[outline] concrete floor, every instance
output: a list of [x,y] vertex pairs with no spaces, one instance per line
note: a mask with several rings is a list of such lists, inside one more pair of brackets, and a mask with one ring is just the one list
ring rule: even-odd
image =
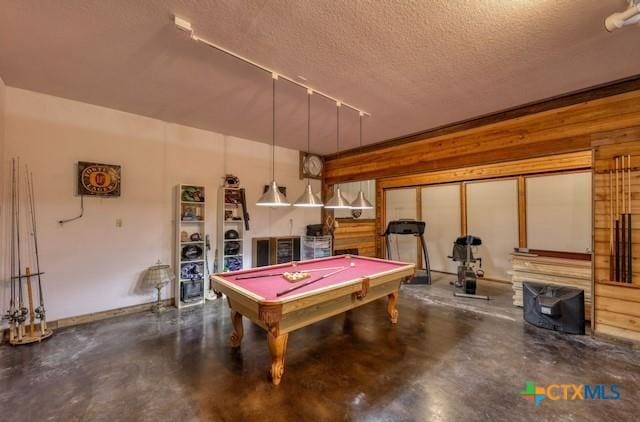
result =
[[[292,333],[289,339],[286,371],[281,386],[275,387],[266,378],[270,361],[264,331],[245,321],[245,336],[241,350],[234,353],[227,344],[231,329],[226,301],[220,300],[179,313],[175,309],[156,317],[148,312],[60,330],[44,344],[15,348],[0,345],[0,419],[20,421],[43,420],[139,421],[240,420],[298,421],[307,420],[407,420],[502,421],[535,420],[637,420],[640,397],[640,351],[584,337],[570,337],[528,326],[521,321],[521,310],[509,307],[510,286],[480,284],[479,290],[489,291],[495,298],[489,303],[465,299],[452,299],[444,275],[432,286],[403,286],[399,303],[400,318],[398,326],[389,325],[382,300]],[[528,379],[544,385],[555,383],[619,384],[622,395],[620,401],[543,401],[537,409],[519,395]]]

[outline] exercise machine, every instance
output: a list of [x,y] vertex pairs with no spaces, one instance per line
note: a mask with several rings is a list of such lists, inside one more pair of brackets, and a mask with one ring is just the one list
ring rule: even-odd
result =
[[482,258],[474,256],[473,248],[482,244],[482,240],[478,237],[467,235],[459,237],[454,241],[452,255],[448,257],[454,261],[459,263],[457,273],[457,280],[451,283],[453,286],[453,295],[456,297],[462,297],[489,300],[489,296],[480,295],[476,295],[477,278],[485,276],[482,267]]
[[417,274],[408,282],[412,284],[431,284],[431,272],[426,242],[424,238],[425,226],[426,226],[425,222],[421,221],[406,219],[400,219],[402,220],[390,221],[384,234],[387,254],[387,259],[391,260],[391,246],[390,235],[411,235],[417,237],[419,241],[424,259],[424,274]]

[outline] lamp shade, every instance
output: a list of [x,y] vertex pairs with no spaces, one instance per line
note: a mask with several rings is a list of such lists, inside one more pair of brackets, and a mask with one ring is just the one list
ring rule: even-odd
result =
[[267,190],[257,202],[256,205],[260,206],[277,207],[283,207],[291,205],[287,200],[285,195],[280,192],[277,182],[274,179],[269,185]]
[[344,196],[341,191],[340,187],[338,186],[332,198],[325,204],[325,208],[332,209],[351,209],[351,206],[348,200]]
[[323,203],[317,195],[313,193],[311,185],[308,183],[302,195],[298,198],[294,204],[294,206],[299,207],[322,207]]
[[167,284],[173,280],[174,276],[169,265],[160,264],[148,268],[145,273],[143,281],[146,285],[155,287],[158,286],[163,286]]
[[362,190],[360,190],[357,195],[355,200],[351,203],[351,208],[356,209],[372,209],[373,207],[371,203],[367,200]]

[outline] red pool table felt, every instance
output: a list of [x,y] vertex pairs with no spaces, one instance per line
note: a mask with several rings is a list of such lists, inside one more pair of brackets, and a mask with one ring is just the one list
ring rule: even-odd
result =
[[[398,262],[345,255],[324,259],[300,262],[295,265],[281,265],[265,267],[229,273],[218,274],[217,276],[240,288],[259,296],[264,300],[269,301],[282,300],[329,287],[362,279],[364,277],[370,277],[405,266],[410,264]],[[295,282],[290,282],[280,275],[268,277],[245,279],[237,279],[247,276],[265,274],[275,274],[321,268],[327,268],[327,270],[311,272],[311,277]],[[282,296],[278,297],[277,293],[285,290],[294,286],[336,271],[333,267],[349,266],[353,262],[355,266],[301,288]]]

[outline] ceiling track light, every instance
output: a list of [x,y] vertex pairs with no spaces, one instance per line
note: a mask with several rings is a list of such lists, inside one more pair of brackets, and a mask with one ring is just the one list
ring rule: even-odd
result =
[[[341,192],[340,185],[338,184],[334,193],[333,197],[325,204],[325,208],[330,209],[352,209],[351,205]],[[341,152],[340,151],[339,147],[340,137],[340,111],[342,103],[340,101],[336,101],[337,111],[337,153]]]
[[[373,205],[369,202],[363,192],[362,187],[362,181],[360,181],[360,188],[358,193],[354,201],[350,204],[352,209],[366,210],[367,209],[373,209]],[[362,137],[363,129],[362,131],[363,121],[363,113],[359,113],[359,150],[362,151]]]
[[[174,16],[174,23],[177,28],[187,33],[192,40],[202,43],[210,47],[244,62],[271,74],[277,74],[274,70],[268,68],[247,58],[240,55],[196,35],[190,22],[177,16]],[[312,88],[296,80],[301,77],[295,78],[291,78],[281,74],[278,74],[280,78],[284,79],[307,90],[312,89]],[[327,94],[313,88],[313,93],[322,96],[334,102],[340,102],[339,100]],[[343,105],[365,115],[370,116],[371,114],[352,105],[342,102]]]
[[276,84],[278,77],[277,73],[272,73],[272,102],[273,100],[272,109],[272,180],[268,186],[267,189],[260,199],[257,201],[256,205],[260,206],[277,207],[286,207],[291,205],[287,200],[285,194],[281,192],[279,187],[275,179],[275,154],[276,142],[275,144],[276,134],[275,124],[276,122],[276,104],[275,100],[276,90]]
[[[298,198],[294,204],[294,206],[299,207],[316,208],[324,206],[321,200],[317,195],[313,193],[312,187],[309,179],[307,176],[307,185],[302,195]],[[309,89],[307,90],[308,102],[308,110],[307,139],[307,154],[311,153],[310,152],[311,120],[311,97],[313,93],[313,90]]]

